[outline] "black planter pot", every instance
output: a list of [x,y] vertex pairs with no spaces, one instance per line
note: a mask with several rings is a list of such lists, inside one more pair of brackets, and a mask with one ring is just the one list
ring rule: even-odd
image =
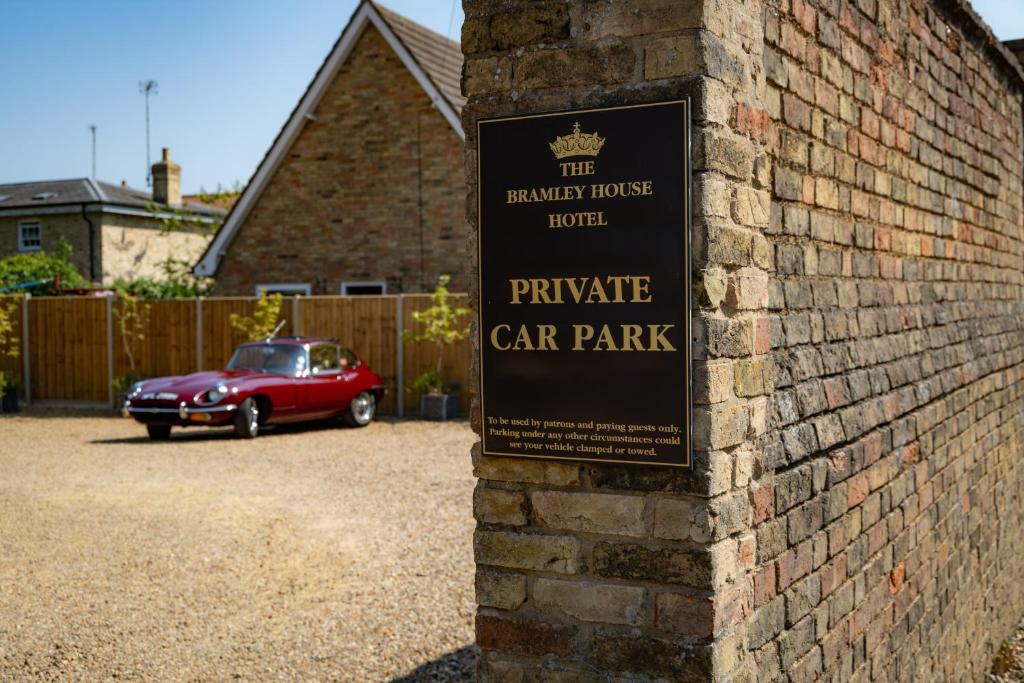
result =
[[435,421],[445,421],[451,419],[457,418],[459,413],[459,405],[458,394],[452,393],[447,394],[426,394],[421,397],[420,414],[421,419]]
[[12,388],[8,388],[4,390],[0,399],[0,412],[7,413],[15,413],[19,411],[18,397],[16,389]]

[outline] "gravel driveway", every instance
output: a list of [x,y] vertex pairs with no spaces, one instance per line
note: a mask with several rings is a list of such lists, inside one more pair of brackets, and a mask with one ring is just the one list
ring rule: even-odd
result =
[[39,411],[19,416],[0,416],[0,680],[294,681],[466,680],[473,667],[472,473],[468,447],[475,440],[466,423],[377,422],[362,430],[321,426],[267,432],[254,441],[238,441],[222,430],[179,430],[169,443],[150,443],[134,422],[95,414]]

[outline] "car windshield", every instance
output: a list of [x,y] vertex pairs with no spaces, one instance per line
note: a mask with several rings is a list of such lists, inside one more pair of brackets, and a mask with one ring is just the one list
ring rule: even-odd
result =
[[307,368],[307,351],[301,346],[266,344],[262,345],[241,346],[237,348],[227,366],[228,370],[248,369],[268,373],[288,375],[301,375]]

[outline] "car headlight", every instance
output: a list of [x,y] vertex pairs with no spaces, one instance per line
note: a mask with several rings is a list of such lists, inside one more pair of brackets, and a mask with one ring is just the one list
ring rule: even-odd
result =
[[206,392],[206,399],[208,403],[216,403],[223,399],[227,394],[227,385],[222,382],[217,382],[218,385]]
[[137,382],[131,386],[128,393],[127,398],[131,399],[136,397],[142,392],[143,382]]
[[220,402],[229,392],[228,388],[223,382],[219,383],[213,388],[209,390],[203,395],[202,394],[203,403],[212,404]]

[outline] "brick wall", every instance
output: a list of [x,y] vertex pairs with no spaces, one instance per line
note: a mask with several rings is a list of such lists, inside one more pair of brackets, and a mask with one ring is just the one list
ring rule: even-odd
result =
[[102,283],[111,284],[119,278],[132,279],[143,277],[162,279],[166,277],[164,266],[169,258],[191,265],[201,256],[210,238],[208,226],[199,226],[196,231],[176,230],[162,230],[159,222],[149,218],[109,214],[104,214],[101,234],[102,254]]
[[[160,278],[164,275],[162,264],[170,257],[192,263],[201,255],[208,240],[205,234],[182,231],[165,232],[160,222],[147,217],[123,215],[90,211],[88,216],[95,226],[94,269],[97,282],[107,285],[120,278],[131,279],[142,276]],[[72,247],[71,261],[86,279],[90,279],[89,227],[80,212],[63,214],[43,214],[21,217],[0,217],[0,258],[17,254],[18,223],[22,221],[38,221],[42,227],[42,251],[55,253],[61,237]]]
[[[0,259],[18,254],[18,224],[23,221],[38,221],[42,228],[42,251],[54,253],[62,237],[72,248],[72,262],[87,279],[90,273],[89,262],[89,231],[88,226],[80,212],[67,214],[44,214],[15,217],[0,217]],[[100,218],[100,213],[90,212],[89,217],[96,227],[97,242],[95,250],[95,272],[99,275],[101,264],[98,241]]]
[[462,163],[462,142],[379,32],[371,26],[365,30],[315,110],[315,120],[308,121],[234,238],[217,274],[217,294],[251,295],[257,283],[288,282],[311,283],[314,293],[339,294],[342,281],[386,280],[389,292],[431,291],[440,274],[452,274],[454,291],[466,291],[469,270],[462,250],[467,230],[463,211],[465,191]]
[[1021,75],[964,6],[954,0],[769,0],[504,2],[465,0],[464,48],[470,225],[475,226],[475,117],[692,96],[694,103],[694,471],[493,459],[473,452],[476,475],[477,635],[483,680],[860,681],[982,680],[992,653],[1024,611],[1022,474],[1016,462],[1022,446],[1022,290]]
[[1022,539],[1022,366],[1024,359],[1022,201],[1021,78],[1015,67],[984,48],[988,41],[958,2],[766,0],[764,69],[768,84],[765,108],[772,123],[764,136],[773,159],[773,203],[768,227],[774,259],[769,295],[772,356],[775,368],[771,426],[753,490],[764,497],[765,510],[755,510],[757,561],[750,642],[763,680],[812,680],[823,674],[856,680],[982,680],[992,655],[1024,609]]

